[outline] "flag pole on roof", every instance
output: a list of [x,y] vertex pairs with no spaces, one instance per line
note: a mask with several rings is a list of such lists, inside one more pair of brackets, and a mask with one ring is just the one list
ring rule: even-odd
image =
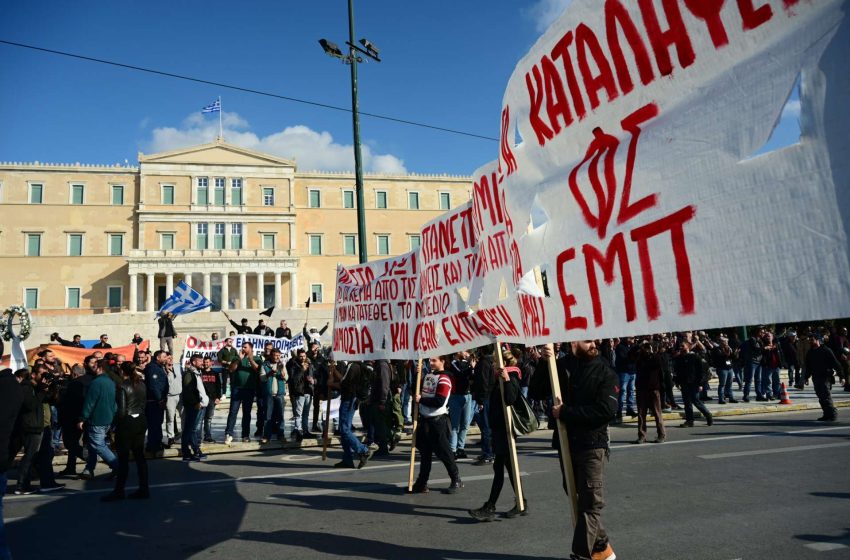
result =
[[202,114],[218,112],[219,114],[219,139],[223,141],[223,125],[222,116],[221,97],[219,96],[216,101],[209,105],[202,108],[201,111]]

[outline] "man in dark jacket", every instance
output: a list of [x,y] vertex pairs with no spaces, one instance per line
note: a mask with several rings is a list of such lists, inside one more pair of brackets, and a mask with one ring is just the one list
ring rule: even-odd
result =
[[476,422],[480,429],[482,454],[472,463],[478,466],[493,463],[494,457],[489,419],[490,396],[493,389],[496,372],[493,360],[493,354],[495,346],[491,344],[480,348],[478,359],[473,369],[472,394],[474,405]]
[[58,332],[51,333],[51,340],[54,341],[59,342],[59,344],[65,347],[85,348],[81,341],[81,335],[77,334],[73,334],[72,341],[65,340],[59,336]]
[[619,377],[619,387],[617,421],[622,421],[624,404],[628,415],[632,417],[636,416],[635,405],[635,365],[633,347],[633,339],[625,336],[615,348],[615,365],[616,371]]
[[213,370],[211,358],[205,356],[201,370],[201,378],[204,389],[209,399],[209,403],[205,409],[203,423],[203,441],[206,443],[216,443],[212,437],[211,426],[216,406],[219,403],[222,396],[222,383],[221,376]]
[[[601,512],[604,505],[604,464],[609,454],[608,425],[616,416],[618,406],[617,395],[619,383],[618,377],[600,357],[594,341],[571,342],[573,355],[558,360],[557,367],[560,387],[564,402],[555,401],[552,410],[552,415],[563,420],[566,425],[577,493],[578,517],[573,537],[572,552],[574,556],[583,560],[594,558],[613,558],[614,554],[602,523]],[[561,452],[561,447],[557,440],[558,431],[554,430],[553,445]],[[552,355],[548,345],[543,352],[543,358],[547,359]]]
[[637,395],[638,437],[634,444],[645,444],[647,432],[647,413],[651,410],[656,424],[657,438],[653,443],[663,443],[666,439],[666,434],[661,408],[661,394],[663,383],[662,363],[659,357],[653,350],[651,342],[647,341],[641,342],[636,361],[636,381],[635,386]]
[[[335,468],[361,468],[366,465],[373,453],[354,435],[352,428],[353,417],[356,409],[358,387],[361,382],[363,365],[359,362],[344,363],[340,362],[331,370],[332,374],[329,380],[328,387],[332,390],[339,390],[340,394],[339,425],[341,445],[343,449],[343,455],[342,460],[334,465]],[[355,455],[359,458],[359,464],[355,467],[354,460]]]
[[275,331],[274,337],[278,338],[282,338],[291,339],[292,335],[291,329],[287,325],[286,320],[281,320],[279,326]]
[[154,353],[153,360],[145,367],[146,402],[145,414],[148,427],[148,434],[146,446],[146,452],[157,453],[163,449],[162,434],[162,425],[168,394],[168,379],[164,367],[167,361],[167,352],[158,351]]
[[456,459],[464,459],[468,456],[465,451],[466,435],[473,416],[471,389],[471,380],[473,369],[469,361],[469,354],[465,350],[455,353],[447,371],[452,379],[452,390],[449,400],[449,412],[451,427],[450,445]]
[[699,393],[705,385],[706,377],[706,371],[701,360],[695,353],[691,352],[691,342],[681,342],[681,352],[674,360],[674,381],[681,391],[685,410],[685,422],[679,427],[694,427],[694,406],[701,412],[709,427],[713,424],[713,417],[700,399]]
[[11,553],[8,547],[3,518],[3,498],[6,492],[7,482],[7,471],[11,463],[10,444],[15,425],[23,400],[23,394],[11,369],[4,369],[0,374],[0,558],[11,558]]
[[107,334],[102,334],[100,337],[99,342],[95,344],[92,348],[95,349],[110,349],[113,347],[108,342],[109,338]]
[[837,411],[832,401],[831,392],[832,385],[834,381],[833,372],[841,373],[841,365],[832,351],[824,345],[819,335],[813,333],[810,338],[811,342],[811,348],[806,355],[805,366],[806,381],[811,378],[817,395],[824,414],[818,421],[833,422],[837,420]]
[[11,448],[11,455],[16,454],[18,449],[23,448],[23,454],[18,467],[18,480],[15,495],[24,495],[33,494],[35,490],[31,484],[31,471],[37,453],[40,447],[44,426],[43,394],[36,390],[37,383],[26,369],[21,369],[15,372],[15,377],[19,385],[16,389],[21,397],[21,407],[15,431],[15,443]]
[[741,345],[739,353],[743,363],[744,375],[743,402],[750,402],[749,397],[751,386],[754,386],[757,401],[767,401],[766,397],[762,394],[761,369],[762,350],[761,338],[767,332],[763,327],[758,327],[753,330],[753,335]]
[[223,313],[230,323],[235,330],[237,334],[252,334],[252,328],[248,324],[247,318],[241,318],[241,324],[238,324],[231,319],[227,313],[223,312]]
[[206,394],[203,390],[200,369],[203,363],[202,354],[196,353],[190,357],[189,363],[184,369],[182,376],[182,400],[184,407],[181,447],[183,461],[200,461],[204,456],[201,451],[198,433],[199,422],[202,417]]
[[68,453],[66,467],[59,475],[72,477],[76,476],[76,464],[78,459],[83,459],[83,449],[80,442],[83,433],[78,427],[78,420],[82,413],[85,396],[89,386],[95,377],[94,372],[96,365],[96,358],[89,356],[84,360],[83,375],[75,375],[72,369],[72,379],[68,382],[64,391],[60,394],[59,413],[60,424],[65,447]]
[[270,336],[268,337],[274,336],[274,331],[270,327],[266,326],[264,320],[260,319],[257,326],[253,329],[253,334],[263,336]]
[[390,395],[391,367],[387,360],[376,360],[374,364],[374,372],[370,394],[369,406],[370,418],[370,427],[373,433],[372,440],[379,446],[374,456],[384,456],[389,455],[389,434],[387,414],[387,401]]
[[106,436],[113,422],[117,406],[116,401],[116,388],[114,382],[105,374],[106,360],[99,360],[96,366],[95,372],[96,376],[89,387],[84,403],[78,426],[81,430],[85,427],[88,438],[88,449],[89,453],[86,466],[80,478],[92,479],[99,455],[114,472],[118,465],[117,458],[106,442]]

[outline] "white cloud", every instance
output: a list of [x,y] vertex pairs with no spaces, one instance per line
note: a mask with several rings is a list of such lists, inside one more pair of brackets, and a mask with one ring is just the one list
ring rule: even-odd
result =
[[[251,131],[249,123],[238,114],[225,112],[222,117],[225,142],[290,159],[295,159],[299,170],[350,171],[354,168],[353,145],[336,143],[331,134],[325,131],[316,131],[304,125],[289,126],[280,131],[261,137]],[[219,133],[218,119],[206,118],[199,113],[194,113],[185,119],[180,127],[161,127],[153,129],[151,138],[147,143],[147,149],[153,152],[167,151],[194,145],[212,142]],[[367,145],[361,146],[364,169],[368,172],[392,174],[407,174],[403,160],[391,154],[377,154]]]
[[535,4],[527,9],[523,10],[523,15],[534,22],[536,31],[540,33],[544,32],[564,11],[567,7],[571,4],[572,0],[538,0]]
[[801,101],[797,100],[791,99],[786,104],[783,109],[782,113],[781,118],[799,118],[801,111]]

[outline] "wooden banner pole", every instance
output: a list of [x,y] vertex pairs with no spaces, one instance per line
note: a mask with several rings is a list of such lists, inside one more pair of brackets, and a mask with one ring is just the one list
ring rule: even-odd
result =
[[[504,389],[504,381],[499,374],[499,388],[501,395],[505,425],[509,450],[509,467],[512,472],[515,485],[515,492],[517,500],[517,506],[520,512],[525,511],[525,500],[524,500],[516,447],[516,441],[513,434],[512,407],[505,404]],[[504,369],[504,360],[498,339],[496,342],[496,352],[500,371]]]
[[[567,429],[563,419],[559,418],[556,421],[561,452],[560,454],[563,474],[567,484],[568,498],[570,502],[571,519],[573,527],[576,525],[578,513],[576,488],[575,479],[569,444]],[[550,351],[551,355],[547,361],[550,380],[552,391],[553,401],[563,403],[563,399],[561,394],[555,354],[553,345],[548,343],[547,347]]]
[[[415,471],[416,439],[417,425],[418,427],[419,407],[415,397],[412,401],[413,410],[411,415],[413,419],[409,471],[408,492],[412,492],[413,488]],[[417,363],[417,367],[415,389],[414,396],[419,396],[422,372],[422,359],[420,358]]]
[[331,399],[330,390],[328,387],[328,393],[327,397],[326,414],[323,432],[323,438],[322,459],[324,462],[327,458],[327,450],[329,445],[330,439],[330,435],[329,427],[331,424],[330,411],[331,413]]

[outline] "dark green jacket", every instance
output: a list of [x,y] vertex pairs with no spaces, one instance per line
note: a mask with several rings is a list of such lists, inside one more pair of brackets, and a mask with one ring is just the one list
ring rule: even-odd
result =
[[82,411],[81,420],[93,426],[109,426],[112,422],[117,408],[116,401],[116,388],[114,383],[107,374],[101,374],[94,379],[88,389]]

